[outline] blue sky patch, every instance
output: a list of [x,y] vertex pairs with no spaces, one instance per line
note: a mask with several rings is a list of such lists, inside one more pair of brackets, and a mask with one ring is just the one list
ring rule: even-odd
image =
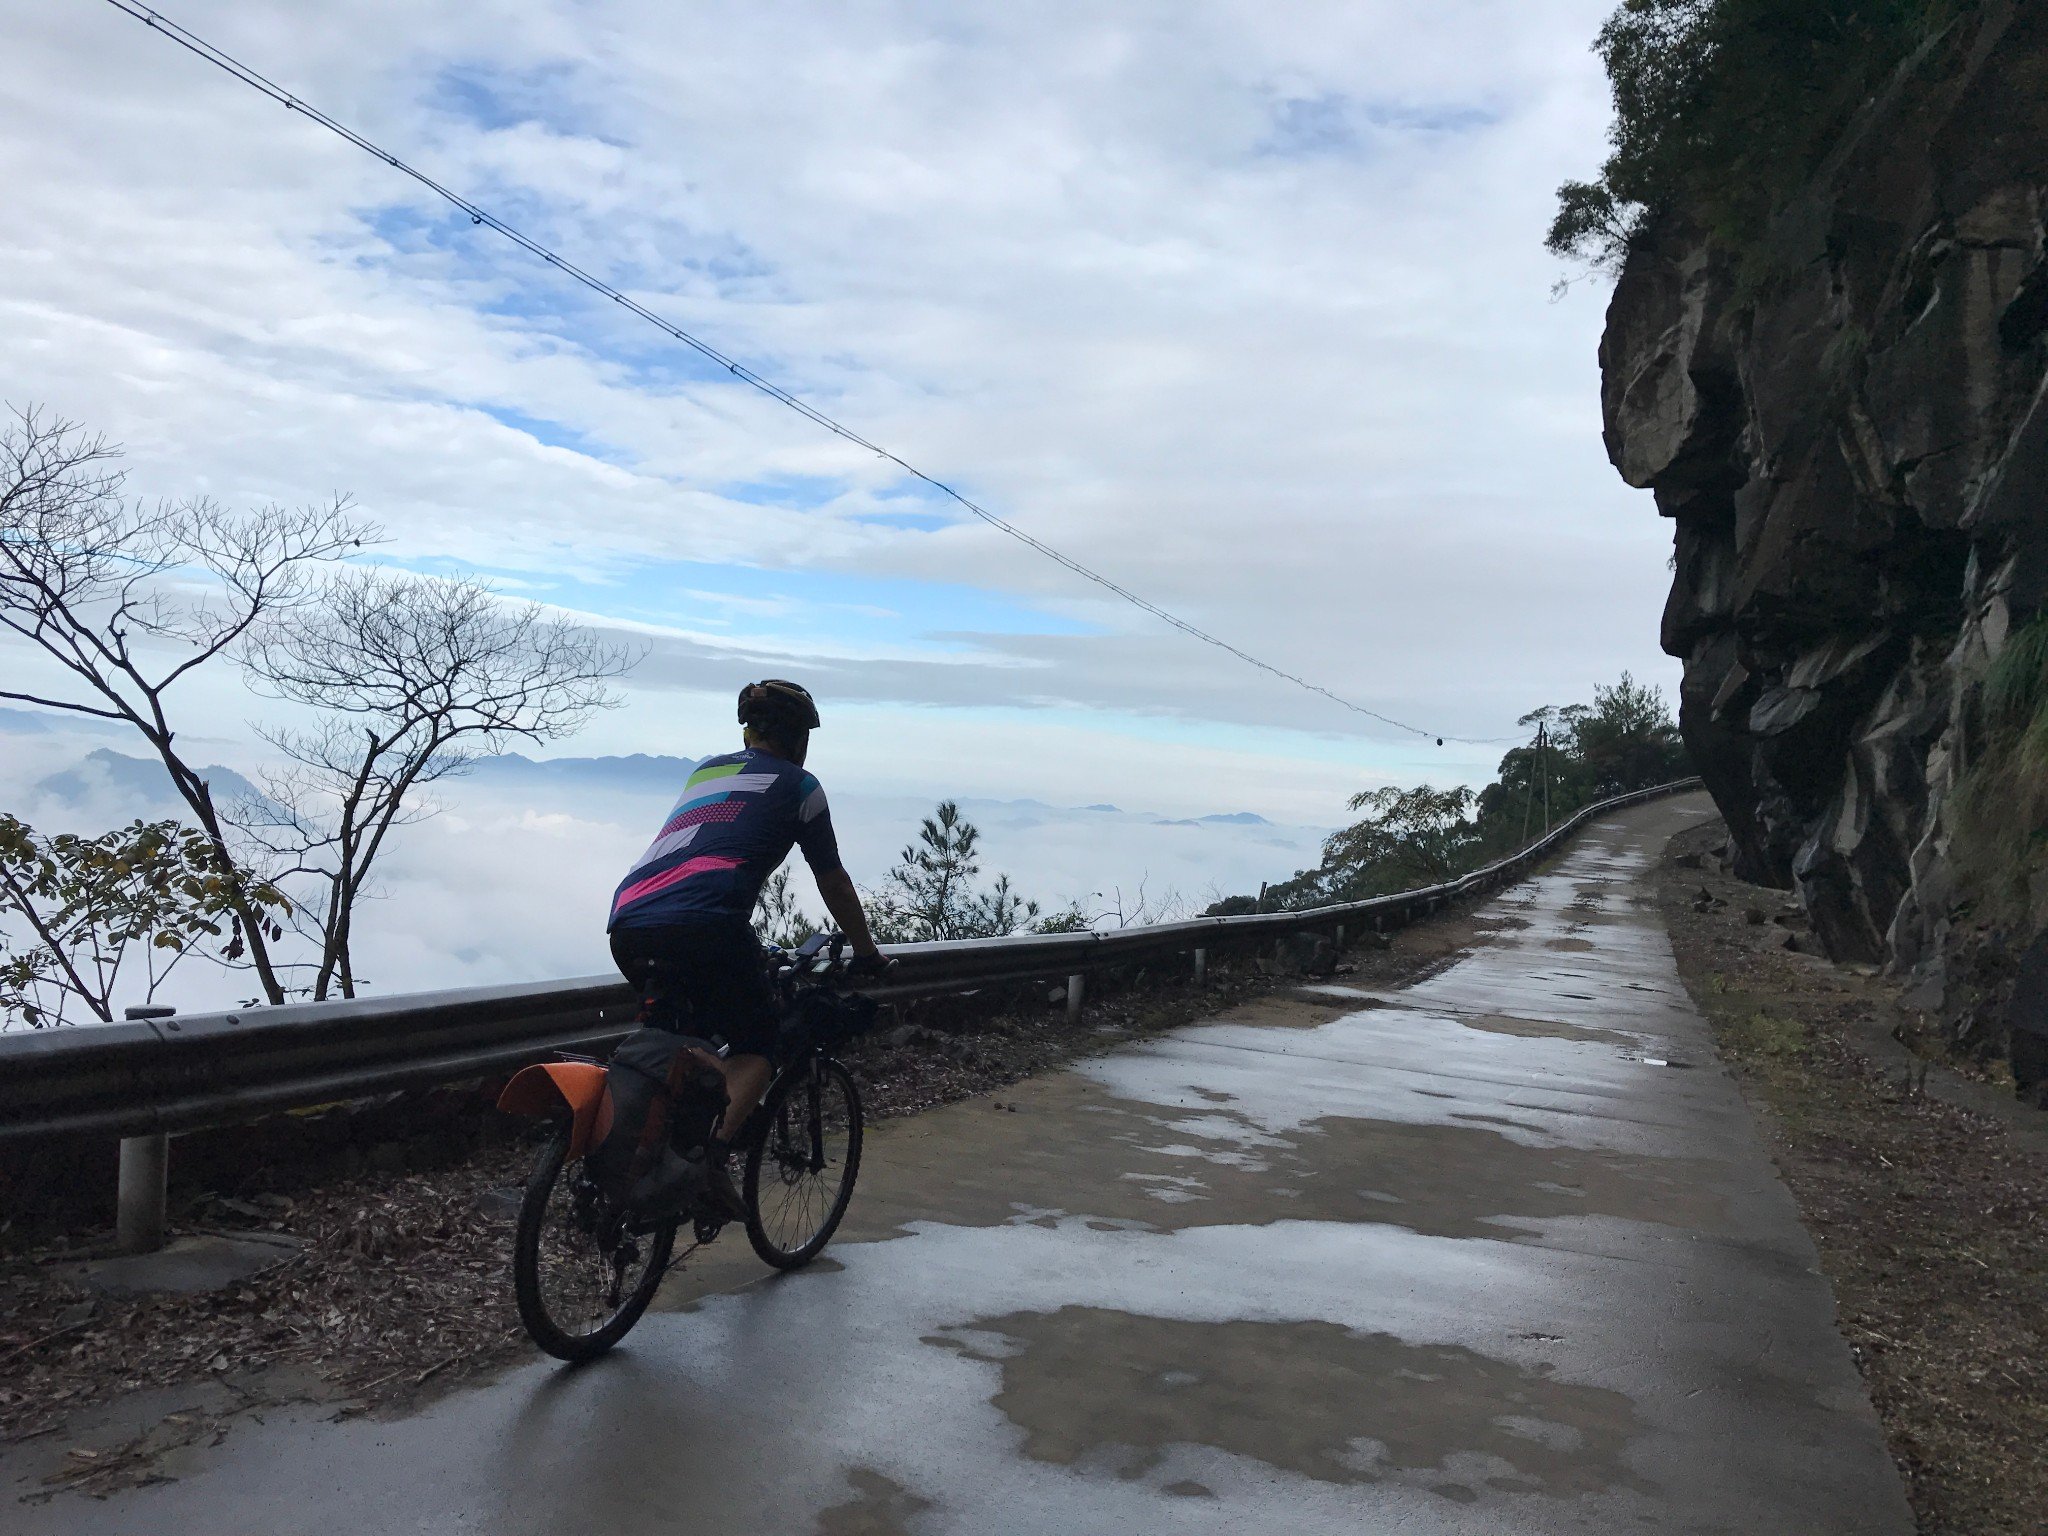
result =
[[509,596],[526,597],[622,621],[704,632],[732,640],[859,651],[863,647],[928,650],[936,654],[969,654],[977,635],[1087,636],[1100,630],[1016,600],[967,585],[819,569],[780,569],[686,561],[644,561],[608,580],[494,567],[436,557],[382,562],[425,574],[497,580]]
[[782,643],[829,642],[836,646],[916,646],[961,653],[973,647],[962,633],[1084,635],[1097,631],[1025,603],[966,585],[818,569],[781,569],[689,562],[648,562],[637,566],[615,583],[583,589],[589,607],[642,622],[756,635]]
[[436,72],[426,94],[435,106],[487,130],[500,131],[532,122],[562,136],[585,137],[615,144],[622,142],[602,135],[591,116],[574,109],[580,97],[575,87],[576,65],[559,62],[512,73],[475,64],[450,65]]
[[566,450],[604,462],[617,462],[617,458],[600,443],[581,432],[557,422],[532,416],[511,407],[478,402],[474,407],[501,423],[547,446]]
[[1443,133],[1464,132],[1496,124],[1501,114],[1489,108],[1463,103],[1409,103],[1359,100],[1341,92],[1327,92],[1316,96],[1281,98],[1271,107],[1269,135],[1256,147],[1259,154],[1282,157],[1361,153],[1371,132],[1414,133]]

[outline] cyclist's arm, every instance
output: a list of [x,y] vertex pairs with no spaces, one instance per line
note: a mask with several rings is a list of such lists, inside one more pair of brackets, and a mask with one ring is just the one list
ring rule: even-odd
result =
[[812,871],[821,896],[834,923],[849,938],[856,956],[871,957],[878,953],[855,886],[841,864],[824,791],[813,776],[803,776],[796,841]]
[[826,872],[814,872],[820,895],[831,917],[839,930],[847,935],[857,956],[871,956],[878,953],[857,890],[850,876],[842,868]]

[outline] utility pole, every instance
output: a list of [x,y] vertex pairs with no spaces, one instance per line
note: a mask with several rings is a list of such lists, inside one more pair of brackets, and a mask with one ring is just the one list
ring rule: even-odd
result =
[[1547,767],[1547,723],[1539,723],[1538,744],[1538,757],[1542,775],[1542,789],[1544,809],[1544,832],[1547,837],[1551,820]]
[[[1532,743],[1532,755],[1527,768],[1527,776],[1525,782],[1525,808],[1524,819],[1520,840],[1522,844],[1527,845],[1529,827],[1536,795],[1536,744]],[[1539,722],[1538,744],[1541,740],[1541,722]]]

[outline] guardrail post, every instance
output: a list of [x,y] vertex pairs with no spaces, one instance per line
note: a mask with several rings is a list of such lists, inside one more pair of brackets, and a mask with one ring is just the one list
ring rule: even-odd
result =
[[1206,985],[1208,953],[1207,948],[1198,947],[1193,950],[1194,981],[1197,987]]
[[[124,1254],[154,1253],[164,1245],[167,1224],[168,1134],[158,1133],[122,1138],[119,1145],[116,1215],[116,1244]],[[125,1017],[133,1022],[173,1016],[174,1007],[151,1005],[126,1008]]]
[[116,1228],[117,1244],[124,1253],[137,1254],[153,1252],[164,1246],[167,1215],[168,1135],[161,1133],[124,1138],[120,1141]]
[[1340,955],[1343,951],[1345,946],[1345,925],[1340,923],[1335,926],[1334,939],[1334,948]]
[[1066,1016],[1070,1022],[1078,1021],[1081,1015],[1085,986],[1085,978],[1083,974],[1076,973],[1068,976],[1066,990]]

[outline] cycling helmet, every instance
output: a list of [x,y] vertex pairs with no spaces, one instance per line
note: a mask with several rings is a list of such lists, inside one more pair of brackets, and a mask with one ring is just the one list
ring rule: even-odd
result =
[[813,697],[798,684],[780,679],[768,679],[745,686],[738,695],[737,718],[740,724],[773,733],[780,731],[808,731],[819,726],[820,719]]

